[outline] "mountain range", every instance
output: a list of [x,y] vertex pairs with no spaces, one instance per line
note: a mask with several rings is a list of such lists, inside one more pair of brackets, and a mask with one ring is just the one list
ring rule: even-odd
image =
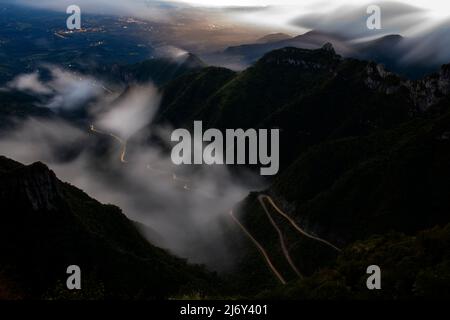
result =
[[[344,57],[336,53],[345,41],[322,45],[317,49],[287,47],[254,55],[254,47],[230,49],[231,54],[243,53],[251,59],[263,54],[253,65],[241,72],[218,67],[206,67],[193,56],[188,57],[194,67],[182,68],[180,74],[164,66],[153,74],[154,62],[146,62],[113,71],[108,75],[118,81],[158,79],[162,102],[153,124],[191,128],[194,120],[202,120],[205,128],[280,128],[281,171],[279,175],[268,181],[269,188],[252,193],[234,208],[236,218],[265,249],[287,282],[281,285],[266,264],[260,251],[238,225],[224,213],[224,230],[237,260],[234,269],[218,276],[199,266],[192,265],[148,243],[138,232],[140,226],[130,220],[115,206],[101,204],[78,189],[61,181],[42,162],[26,166],[5,158],[0,159],[1,184],[0,188],[2,261],[0,294],[7,297],[67,298],[71,296],[57,280],[65,277],[64,268],[76,257],[86,268],[88,289],[81,298],[128,298],[137,299],[177,297],[199,293],[204,296],[303,299],[402,299],[448,297],[450,262],[450,232],[448,214],[450,207],[450,172],[448,165],[450,158],[450,65],[442,66],[438,72],[416,80],[400,76],[375,62]],[[280,245],[279,239],[259,200],[260,195],[266,195],[294,221],[309,233],[326,240],[343,250],[336,251],[311,238],[299,236],[290,223],[278,216],[274,220],[284,233],[292,260],[301,272],[301,278],[294,272]],[[29,107],[32,97],[2,92],[9,99],[8,108],[1,110],[2,123],[9,123],[11,115],[34,116],[37,109]],[[383,291],[369,292],[365,284],[367,265],[381,264],[383,272]],[[312,33],[294,41],[315,45],[329,38]],[[383,44],[400,41],[396,36],[382,40]],[[43,110],[40,117],[57,116]],[[258,45],[267,48],[274,44],[270,42]]]
[[326,43],[332,43],[336,51],[343,56],[373,61],[383,64],[387,69],[407,77],[415,79],[422,77],[437,70],[441,65],[437,62],[435,63],[431,60],[424,61],[420,60],[408,60],[404,58],[418,45],[411,40],[396,34],[382,36],[375,39],[357,39],[339,34],[336,34],[320,31],[313,30],[294,37],[282,34],[268,35],[258,40],[254,43],[243,44],[226,48],[224,51],[215,53],[205,57],[206,61],[218,61],[222,64],[248,66],[254,63],[268,52],[286,47],[291,47],[307,49],[317,49],[321,47]]
[[[450,189],[447,182],[450,175],[447,164],[450,156],[449,66],[445,65],[436,73],[418,80],[409,80],[386,70],[381,64],[339,56],[328,43],[320,49],[311,50],[288,47],[267,53],[250,68],[238,73],[218,68],[208,68],[178,78],[165,87],[159,121],[165,121],[189,128],[193,120],[201,120],[207,128],[281,128],[281,174],[274,178],[269,189],[249,196],[240,206],[240,219],[254,237],[262,243],[271,257],[275,257],[279,268],[293,280],[292,292],[282,294],[283,289],[276,289],[278,294],[290,297],[331,298],[338,296],[357,298],[370,297],[365,286],[363,265],[374,263],[379,253],[388,262],[388,274],[395,274],[386,284],[389,288],[384,294],[372,296],[385,298],[438,297],[447,288],[448,262],[448,217]],[[277,220],[287,235],[292,258],[310,279],[298,281],[283,256],[278,239],[258,200],[259,194],[268,194],[296,221],[306,229],[345,249],[343,256],[310,240],[298,236],[285,220]],[[236,228],[230,235],[230,239],[247,239],[247,247],[235,244],[242,256],[232,281],[254,294],[273,290],[277,280],[264,263],[257,247]],[[412,271],[403,275],[397,270],[406,258],[394,253],[402,241],[409,242],[405,249],[409,251]],[[424,247],[425,256],[415,252],[411,247],[426,245],[420,241],[435,236],[442,240],[437,251],[428,252]],[[435,275],[431,261],[437,262],[444,273]],[[435,276],[438,280],[432,285],[423,283]],[[417,285],[430,287],[417,289]]]

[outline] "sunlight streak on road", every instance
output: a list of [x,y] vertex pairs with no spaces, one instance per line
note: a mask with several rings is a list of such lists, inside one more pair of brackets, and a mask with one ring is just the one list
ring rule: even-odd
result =
[[277,212],[290,222],[291,225],[302,235],[306,237],[323,243],[339,252],[343,251],[337,247],[329,242],[319,237],[314,236],[308,233],[298,226],[295,221],[286,214],[276,205],[271,197],[267,195],[259,195],[258,199],[262,206],[265,208],[264,203],[264,199],[268,199],[267,200]]
[[113,138],[117,141],[118,141],[122,148],[121,151],[120,157],[120,161],[123,163],[127,163],[126,159],[127,143],[126,141],[116,135],[112,133],[108,133],[97,130],[93,124],[90,125],[90,130],[93,132],[98,133],[102,135],[107,135]]
[[229,214],[234,221],[239,225],[242,230],[255,245],[264,257],[267,264],[273,273],[284,286],[286,282],[284,279],[275,267],[271,261],[268,254],[262,246],[251,234],[240,222],[234,215],[232,210],[231,212],[230,210]]

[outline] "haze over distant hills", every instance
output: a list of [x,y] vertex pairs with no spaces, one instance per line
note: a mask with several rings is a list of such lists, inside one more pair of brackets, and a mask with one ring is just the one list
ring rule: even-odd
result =
[[304,34],[293,37],[282,37],[281,41],[277,37],[271,38],[269,34],[265,41],[261,42],[259,40],[253,43],[229,47],[222,52],[218,52],[204,57],[206,61],[215,62],[224,65],[245,67],[255,62],[265,54],[273,50],[288,47],[315,49],[319,48],[326,43],[331,43],[337,52],[343,56],[375,61],[384,65],[388,69],[409,78],[420,78],[439,69],[443,61],[438,59],[419,58],[415,60],[405,61],[405,57],[415,48],[416,42],[410,39],[405,38],[400,35],[386,35],[376,39],[360,41],[355,42],[353,38],[348,37],[334,33],[328,33],[316,31],[311,31]]
[[[288,46],[303,48],[319,48],[327,42],[332,43],[337,52],[344,56],[372,60],[385,64],[387,68],[407,77],[419,78],[438,69],[450,60],[448,37],[446,33],[449,23],[445,18],[431,22],[428,12],[421,8],[394,2],[384,2],[383,29],[369,31],[365,25],[366,7],[362,5],[332,8],[324,13],[295,14],[295,8],[291,9],[294,17],[286,23],[292,27],[288,33],[268,31],[276,29],[269,24],[265,27],[254,25],[253,20],[246,19],[249,11],[256,15],[271,12],[271,8],[261,8],[248,11],[243,8],[210,8],[192,7],[188,4],[169,3],[152,1],[150,7],[138,2],[127,7],[125,2],[116,1],[105,8],[106,15],[90,9],[93,5],[86,5],[83,23],[86,33],[64,34],[66,14],[64,4],[56,6],[43,2],[35,6],[25,1],[18,3],[3,0],[0,15],[6,26],[0,30],[0,46],[14,55],[0,53],[3,81],[10,79],[19,72],[31,71],[44,61],[74,67],[93,68],[100,64],[125,64],[136,63],[158,56],[158,48],[168,46],[176,47],[195,54],[208,64],[229,67],[242,70],[270,51]],[[133,16],[130,6],[142,6],[143,16]],[[121,5],[125,5],[123,13],[118,15]],[[414,21],[423,21],[417,27]]]

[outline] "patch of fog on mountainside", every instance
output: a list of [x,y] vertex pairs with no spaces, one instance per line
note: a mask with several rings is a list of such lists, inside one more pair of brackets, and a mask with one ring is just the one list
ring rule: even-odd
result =
[[[40,102],[42,107],[51,108],[56,114],[69,111],[75,112],[87,106],[88,118],[92,120],[92,125],[80,125],[61,119],[28,119],[0,138],[0,148],[6,156],[26,164],[41,161],[45,163],[64,181],[70,182],[101,202],[114,204],[120,207],[128,217],[150,227],[143,231],[154,244],[168,249],[172,252],[193,262],[206,264],[213,268],[222,270],[231,267],[233,263],[232,255],[227,246],[228,239],[223,236],[223,219],[227,219],[227,213],[248,194],[249,188],[236,180],[224,166],[192,169],[188,166],[174,167],[169,154],[139,138],[139,133],[150,131],[167,139],[172,128],[150,126],[151,121],[160,103],[160,94],[152,84],[138,85],[115,92],[110,91],[100,80],[65,71],[55,66],[51,66],[51,80],[43,80],[34,73],[17,76],[4,90],[17,90],[46,97]],[[133,136],[133,144],[125,154],[126,141]],[[248,180],[257,181],[253,174],[248,173]]]

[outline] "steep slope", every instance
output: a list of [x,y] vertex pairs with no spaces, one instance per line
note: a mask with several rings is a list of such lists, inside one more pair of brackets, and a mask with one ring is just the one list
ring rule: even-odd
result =
[[[344,59],[336,54],[330,44],[318,50],[286,48],[268,53],[249,69],[223,78],[217,76],[207,82],[216,84],[200,96],[194,88],[201,87],[196,74],[165,87],[162,112],[159,121],[165,120],[190,129],[193,120],[203,120],[206,127],[225,128],[280,128],[282,169],[268,190],[250,195],[234,215],[252,236],[253,241],[236,225],[230,231],[229,238],[234,240],[235,251],[240,253],[236,270],[230,276],[239,293],[250,295],[276,289],[279,284],[254,240],[263,247],[271,262],[289,284],[297,283],[297,277],[280,245],[280,239],[258,198],[258,194],[268,194],[282,210],[309,233],[329,241],[341,248],[357,246],[356,241],[366,241],[375,234],[389,245],[397,243],[388,234],[392,231],[406,233],[402,237],[412,237],[423,230],[439,226],[426,232],[431,236],[449,223],[450,173],[447,165],[450,159],[449,66],[443,66],[439,72],[419,80],[408,80],[388,71],[376,63],[351,59]],[[288,221],[276,215],[274,220],[284,236],[292,261],[306,278],[302,285],[320,286],[320,281],[341,281],[327,277],[343,270],[342,255],[317,242],[298,235]],[[416,296],[412,283],[417,280],[407,276],[408,287],[403,291],[391,286],[384,297],[399,295],[410,298]],[[427,275],[432,265],[426,256],[413,261],[412,267]],[[433,289],[443,290],[438,284],[429,279],[419,285],[427,287],[426,295],[432,295]],[[393,251],[387,250],[379,264],[392,260],[401,263]],[[359,256],[354,263],[360,266],[361,279],[365,274],[365,256]],[[427,253],[446,264],[445,249],[435,253]],[[303,297],[339,296],[338,290],[337,290]],[[348,292],[348,297],[357,297],[364,288],[358,287]],[[390,273],[399,273],[394,262],[387,266]],[[332,273],[316,274],[322,268],[328,268]],[[177,100],[172,98],[182,91],[184,99]],[[367,254],[377,256],[378,245]],[[415,243],[410,242],[407,250],[414,250]],[[394,279],[389,285],[396,286]]]
[[160,110],[155,120],[157,122],[170,121],[172,125],[179,126],[184,126],[194,119],[199,112],[201,112],[208,100],[228,82],[234,78],[236,74],[232,71],[227,69],[214,67],[208,67],[199,71],[184,75],[166,85],[163,89],[163,96]]
[[[448,300],[450,283],[450,225],[425,230],[410,236],[400,233],[391,233],[381,236],[374,236],[366,240],[356,242],[346,248],[343,253],[332,266],[318,271],[306,279],[294,281],[286,286],[279,287],[272,291],[261,293],[257,298],[272,299],[352,300],[366,300],[370,299],[385,300]],[[377,265],[381,266],[382,277],[381,290],[368,290],[366,285],[367,277],[366,270],[368,265]]]
[[448,134],[450,123],[450,112],[442,116],[435,116],[430,119],[417,119],[390,130],[363,138],[352,138],[333,141],[319,145],[300,157],[284,174],[279,176],[271,189],[274,194],[279,194],[295,208],[291,213],[315,231],[343,243],[363,238],[367,235],[381,233],[391,230],[406,232],[414,232],[421,229],[448,222],[450,188],[448,182],[450,175],[447,165],[450,158]]
[[[1,156],[0,161],[0,248],[0,277],[8,280],[5,295],[15,295],[21,298],[76,299],[101,299],[106,298],[139,299],[161,298],[184,293],[205,292],[212,277],[200,267],[193,266],[148,243],[138,232],[133,222],[127,219],[117,207],[101,204],[74,187],[57,179],[54,174],[42,162],[25,166]],[[82,290],[73,292],[66,289],[66,268],[74,264],[80,266],[82,273]]]
[[220,68],[214,73],[208,68],[208,90],[199,91],[204,85],[205,74],[200,72],[172,83],[165,87],[160,115],[157,121],[167,121],[178,126],[191,127],[193,120],[202,120],[205,127],[223,128],[281,128],[282,169],[286,168],[295,158],[309,147],[326,140],[355,135],[362,135],[398,124],[410,118],[416,110],[411,101],[408,85],[399,77],[386,71],[380,66],[373,63],[351,59],[344,59],[336,54],[332,46],[328,44],[321,49],[311,50],[292,48],[285,48],[268,53],[253,66],[242,72],[234,75]]
[[[343,255],[331,251],[325,246],[294,233],[291,225],[284,219],[275,220],[285,235],[291,258],[306,278],[301,281],[292,273],[281,250],[279,240],[257,199],[257,194],[250,195],[241,205],[239,218],[255,239],[260,242],[283,275],[296,289],[279,289],[271,297],[279,295],[294,298],[334,298],[338,297],[357,298],[383,298],[425,296],[435,296],[435,292],[444,292],[448,286],[448,253],[444,248],[449,246],[448,229],[431,229],[435,226],[445,227],[450,221],[450,172],[448,165],[450,158],[450,110],[443,114],[429,115],[424,119],[417,119],[395,128],[365,137],[346,138],[324,143],[310,149],[277,178],[270,189],[262,193],[270,195],[285,212],[309,233],[325,239],[341,248],[346,248]],[[241,234],[241,241],[247,242],[247,247],[236,244],[241,254],[233,279],[237,287],[249,289],[249,294],[277,288],[277,280],[264,263],[260,254],[253,244]],[[382,293],[369,295],[362,280],[365,275],[365,268],[372,264],[379,265],[388,275]],[[412,237],[426,229],[429,237],[442,237],[443,243],[439,243],[440,252],[425,243],[425,252],[417,252],[416,243],[389,236],[391,232],[402,233]],[[406,272],[402,268],[408,255],[415,255],[408,264],[408,269],[418,273]],[[431,261],[439,261],[441,273],[432,273],[435,264]],[[405,256],[390,247],[401,246]],[[371,243],[375,234],[377,241],[376,247]],[[362,245],[365,251],[364,255],[359,251]],[[257,287],[249,286],[252,282],[258,283]],[[231,239],[240,239],[234,233]]]

